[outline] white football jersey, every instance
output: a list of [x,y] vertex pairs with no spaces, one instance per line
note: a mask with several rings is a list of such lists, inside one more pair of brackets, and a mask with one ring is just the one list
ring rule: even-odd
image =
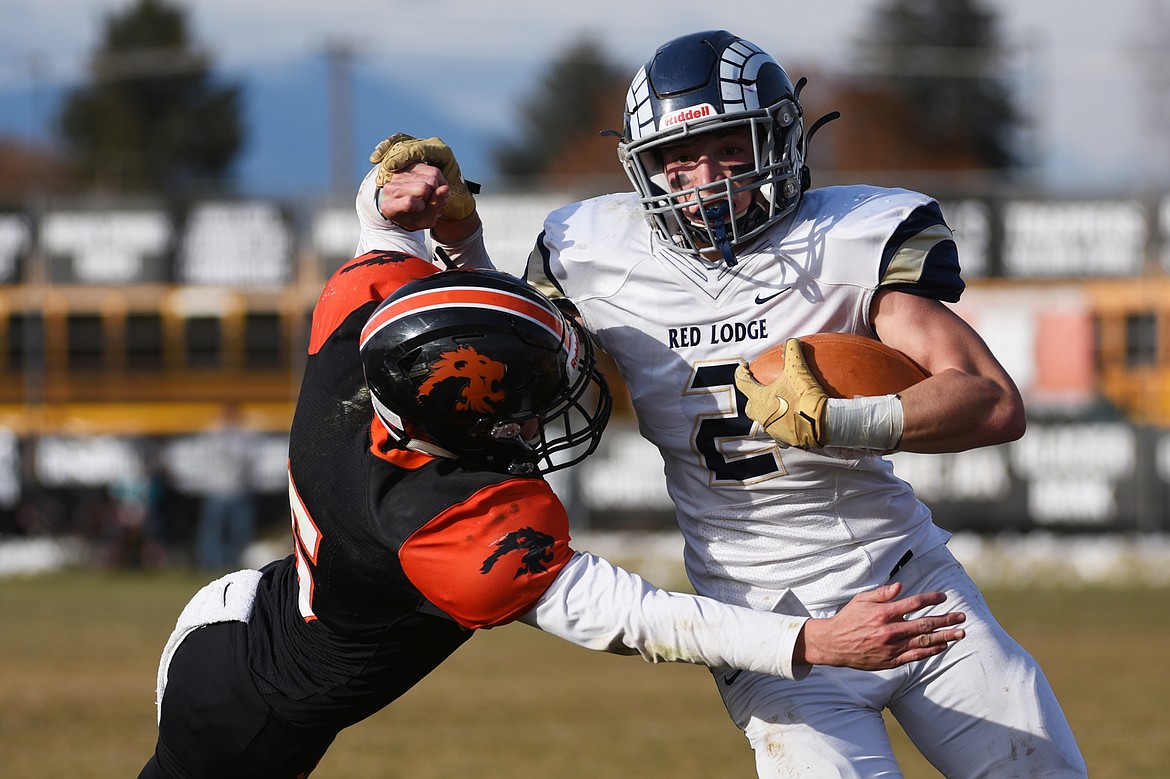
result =
[[551,214],[528,266],[528,280],[546,292],[571,298],[600,346],[614,358],[630,391],[642,434],[660,450],[685,545],[686,569],[696,592],[730,603],[771,611],[792,593],[809,609],[834,608],[861,591],[885,583],[910,551],[917,556],[945,542],[949,535],[933,524],[929,511],[883,457],[857,451],[804,451],[779,445],[744,414],[745,399],[733,386],[735,368],[788,338],[818,332],[846,332],[873,335],[868,312],[874,294],[880,286],[893,286],[944,300],[955,300],[962,288],[950,233],[934,200],[912,191],[853,186],[809,190],[795,212],[739,253],[736,267],[683,255],[654,243],[635,194],[608,195],[568,206]]

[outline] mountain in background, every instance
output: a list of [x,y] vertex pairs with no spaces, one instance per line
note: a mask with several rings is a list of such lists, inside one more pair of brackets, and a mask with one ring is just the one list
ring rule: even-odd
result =
[[[229,75],[242,85],[246,141],[232,169],[237,192],[243,196],[293,198],[329,196],[333,186],[331,109],[325,63],[319,54],[311,54],[297,60]],[[458,106],[441,106],[441,97],[433,100],[356,68],[351,72],[351,116],[339,118],[336,129],[348,147],[350,197],[368,168],[368,154],[381,139],[395,132],[441,137],[455,150],[466,177],[486,184],[492,177],[489,150],[496,131],[452,117],[459,115]],[[32,86],[20,85],[0,90],[0,137],[49,150],[60,143],[54,128],[70,84]],[[67,156],[67,150],[56,149],[57,153]]]

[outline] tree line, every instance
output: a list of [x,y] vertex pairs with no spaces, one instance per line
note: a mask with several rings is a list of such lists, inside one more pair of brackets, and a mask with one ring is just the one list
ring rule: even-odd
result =
[[[141,0],[106,16],[100,41],[89,58],[88,80],[69,91],[54,122],[54,147],[45,151],[0,138],[0,194],[16,195],[23,186],[127,195],[145,194],[196,195],[228,194],[233,190],[232,170],[247,139],[242,113],[246,95],[242,86],[217,77],[211,55],[189,34],[186,9],[172,0]],[[810,85],[805,94],[806,126],[827,110],[840,110],[846,119],[817,137],[810,157],[814,171],[865,171],[873,184],[899,184],[881,178],[896,171],[1010,172],[1028,163],[1018,141],[1026,120],[1001,74],[1006,54],[996,16],[986,0],[885,0],[874,7],[863,37],[853,43],[858,65],[850,75],[810,73]],[[626,186],[615,157],[615,141],[601,132],[621,128],[621,108],[632,71],[614,61],[595,39],[586,37],[569,46],[545,68],[517,107],[518,124],[512,137],[495,139],[490,160],[501,178],[513,187],[552,188],[594,180],[599,190]],[[800,63],[781,62],[796,81]]]

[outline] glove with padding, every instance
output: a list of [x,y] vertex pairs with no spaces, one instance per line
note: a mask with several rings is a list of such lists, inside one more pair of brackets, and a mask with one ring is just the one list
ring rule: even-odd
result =
[[371,154],[368,161],[378,166],[376,185],[380,189],[393,177],[394,173],[414,163],[424,163],[440,169],[447,181],[450,191],[449,199],[440,213],[441,219],[458,220],[468,217],[476,208],[471,186],[464,179],[452,150],[440,138],[419,139],[403,133],[397,133],[380,142]]
[[770,436],[779,442],[803,449],[817,448],[823,445],[823,422],[828,396],[812,374],[803,355],[800,341],[794,338],[786,341],[783,372],[772,384],[762,385],[752,376],[748,365],[740,365],[735,372],[735,385],[747,398],[746,413],[748,417],[759,423]]

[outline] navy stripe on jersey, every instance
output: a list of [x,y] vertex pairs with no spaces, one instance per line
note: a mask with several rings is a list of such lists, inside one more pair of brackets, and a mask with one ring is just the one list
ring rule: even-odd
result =
[[966,286],[961,277],[957,247],[946,224],[939,206],[935,201],[915,209],[898,227],[887,242],[882,253],[879,276],[883,287],[953,303],[958,301]]
[[567,297],[559,282],[555,279],[551,267],[551,254],[545,242],[546,232],[542,230],[537,238],[535,246],[529,256],[524,275],[525,281],[551,299],[563,298]]

